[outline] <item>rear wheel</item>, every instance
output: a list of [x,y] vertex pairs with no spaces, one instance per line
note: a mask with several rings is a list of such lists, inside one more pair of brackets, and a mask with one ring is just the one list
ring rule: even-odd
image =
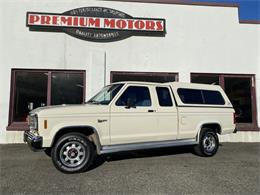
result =
[[208,157],[213,156],[215,155],[217,151],[219,146],[219,142],[217,134],[211,129],[207,128],[203,128],[199,139],[199,143],[198,145],[194,147],[195,153],[199,155],[200,156]]
[[52,150],[52,159],[53,163],[57,169],[65,173],[71,173],[82,172],[89,168],[93,161],[95,152],[93,145],[85,135],[78,133],[68,133],[70,134],[66,134],[59,139]]

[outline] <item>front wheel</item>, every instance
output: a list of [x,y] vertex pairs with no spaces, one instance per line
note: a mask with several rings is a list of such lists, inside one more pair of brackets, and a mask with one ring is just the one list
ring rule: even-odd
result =
[[208,157],[213,156],[215,155],[217,151],[219,146],[219,142],[217,134],[212,130],[207,128],[203,129],[202,128],[202,132],[199,139],[199,143],[198,145],[194,147],[195,153],[199,155],[200,156]]
[[95,152],[94,149],[92,142],[90,142],[88,138],[82,134],[78,133],[70,133],[61,137],[56,143],[53,149],[52,150],[52,160],[55,167],[59,170],[65,173],[71,173],[82,172],[89,168],[93,161]]

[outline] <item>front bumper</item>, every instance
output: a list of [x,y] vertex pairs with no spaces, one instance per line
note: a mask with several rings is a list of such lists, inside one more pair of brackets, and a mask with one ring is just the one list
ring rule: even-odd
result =
[[43,140],[41,136],[37,135],[36,136],[33,132],[29,131],[25,131],[24,134],[24,142],[27,143],[30,148],[34,151],[38,151],[43,149],[42,146],[42,144]]

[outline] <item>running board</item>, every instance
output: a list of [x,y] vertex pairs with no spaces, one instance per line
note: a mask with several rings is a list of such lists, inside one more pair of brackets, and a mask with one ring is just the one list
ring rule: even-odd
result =
[[195,145],[199,143],[195,140],[197,139],[182,139],[180,140],[170,140],[166,141],[150,142],[137,143],[125,144],[120,144],[108,146],[103,146],[100,151],[100,154],[104,154],[120,152],[127,151],[141,150],[148,149],[160,148],[169,147],[178,146]]

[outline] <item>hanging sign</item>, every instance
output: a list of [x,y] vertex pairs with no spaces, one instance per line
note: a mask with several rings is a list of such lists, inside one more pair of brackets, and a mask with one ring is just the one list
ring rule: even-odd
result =
[[109,42],[121,40],[133,36],[165,36],[166,32],[165,23],[165,19],[155,18],[139,18],[133,17],[123,12],[114,9],[102,7],[82,7],[84,8],[79,8],[68,11],[61,14],[53,13],[27,12],[26,24],[30,31],[63,32],[77,38],[84,40],[96,42]]

